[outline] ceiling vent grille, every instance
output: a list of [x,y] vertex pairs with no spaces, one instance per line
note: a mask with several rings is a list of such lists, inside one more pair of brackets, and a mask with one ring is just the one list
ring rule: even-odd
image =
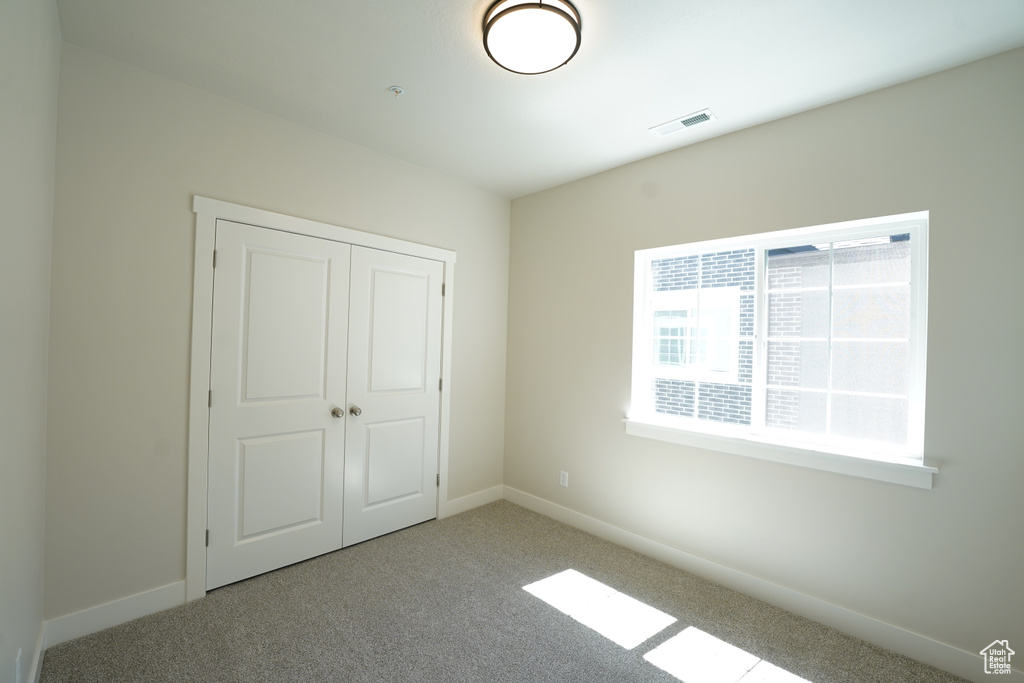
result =
[[707,113],[701,112],[701,113],[691,116],[680,121],[681,124],[685,127],[689,127],[711,120],[711,117]]
[[665,136],[695,126],[717,119],[710,109],[704,109],[653,127],[649,129],[652,134],[659,137]]

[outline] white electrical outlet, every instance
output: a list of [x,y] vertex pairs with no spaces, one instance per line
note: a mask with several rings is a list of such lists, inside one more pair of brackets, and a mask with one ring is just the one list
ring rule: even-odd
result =
[[568,487],[568,472],[564,471],[560,471],[560,475],[559,482],[562,487]]

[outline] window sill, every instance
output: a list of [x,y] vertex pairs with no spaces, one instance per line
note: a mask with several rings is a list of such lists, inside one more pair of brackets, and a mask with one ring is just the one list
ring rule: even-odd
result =
[[909,464],[849,456],[750,439],[732,437],[686,430],[633,420],[624,419],[625,428],[628,435],[654,439],[684,445],[814,469],[920,488],[931,489],[936,468],[918,464]]

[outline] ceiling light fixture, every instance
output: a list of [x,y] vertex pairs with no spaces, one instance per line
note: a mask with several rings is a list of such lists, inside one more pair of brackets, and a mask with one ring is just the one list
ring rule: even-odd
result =
[[528,2],[521,0],[497,0],[488,10],[484,18],[483,41],[486,52],[495,63],[512,72],[522,74],[537,74],[549,72],[566,64],[578,51],[581,41],[581,22],[579,13],[568,0],[545,0],[538,2]]

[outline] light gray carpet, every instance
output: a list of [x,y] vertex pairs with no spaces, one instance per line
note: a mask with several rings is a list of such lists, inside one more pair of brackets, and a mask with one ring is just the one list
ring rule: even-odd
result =
[[[863,682],[944,683],[962,680],[606,542],[504,501],[440,521],[433,521],[211,592],[204,599],[47,649],[41,675],[42,683],[186,681],[235,682],[337,681],[354,682],[413,681],[537,681],[680,683],[678,679],[642,659],[645,653],[692,625],[813,683]],[[523,590],[523,586],[572,568],[677,618],[677,622],[638,647],[628,651]]]

